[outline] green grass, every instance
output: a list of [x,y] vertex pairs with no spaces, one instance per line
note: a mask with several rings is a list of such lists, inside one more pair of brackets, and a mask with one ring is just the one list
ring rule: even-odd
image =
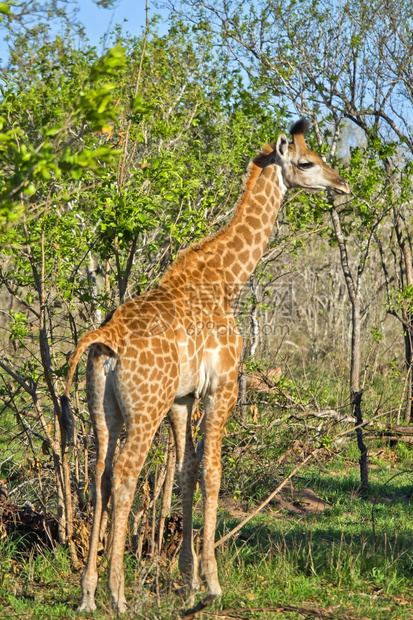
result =
[[[401,443],[392,448],[372,438],[367,440],[370,457],[370,489],[367,497],[359,497],[359,454],[352,430],[350,437],[340,447],[340,454],[328,450],[310,466],[302,469],[293,481],[294,488],[309,488],[330,505],[330,509],[322,514],[312,516],[268,508],[250,521],[235,538],[230,539],[217,553],[223,596],[203,615],[204,619],[219,617],[215,612],[236,608],[235,617],[301,619],[307,617],[297,611],[272,611],[277,605],[329,610],[334,617],[379,620],[413,620],[413,448]],[[248,419],[247,425],[238,424],[236,416],[230,420],[223,448],[223,493],[235,498],[242,510],[250,511],[273,491],[282,478],[320,441],[315,422],[309,419],[308,424],[289,418],[291,412],[267,402],[263,408],[257,398],[260,409],[258,422]],[[9,539],[5,537],[0,541],[0,618],[46,620],[54,618],[113,618],[107,587],[107,560],[103,559],[99,568],[100,579],[96,598],[98,609],[94,614],[77,614],[76,609],[80,601],[80,573],[73,571],[66,550],[48,551],[26,539]],[[147,560],[141,567],[132,554],[125,554],[125,592],[132,609],[127,617],[145,620],[166,620],[179,618],[190,603],[179,598],[174,592],[181,584],[177,566],[151,565]],[[7,458],[2,476],[9,479],[9,488],[18,485],[27,468],[26,457],[17,439],[8,443],[8,433],[15,435],[13,416],[7,416],[8,426],[0,437],[0,447]],[[343,398],[322,380],[309,377],[308,384],[288,386],[294,398],[301,399],[311,407],[338,407]],[[219,511],[217,538],[238,523],[225,509],[223,503]],[[352,424],[337,428],[329,425],[323,433],[334,451],[338,449],[332,440],[341,429],[351,428]],[[366,395],[364,415],[371,417],[376,409],[368,410],[368,399]],[[198,509],[195,516],[196,527],[201,528],[201,515]],[[271,424],[280,416],[285,416],[285,423]],[[180,510],[179,498],[175,497],[174,510]],[[25,486],[22,498],[27,499],[29,491]],[[302,446],[290,451],[297,442]],[[197,491],[198,507],[201,493]]]
[[234,541],[221,558],[227,585],[221,604],[222,608],[235,607],[267,607],[273,604],[305,605],[322,608],[336,606],[337,618],[345,611],[357,618],[387,619],[389,618],[413,618],[413,597],[411,591],[413,580],[413,538],[412,473],[401,475],[390,485],[383,482],[384,474],[380,471],[371,483],[370,497],[362,500],[354,495],[358,482],[354,476],[320,476],[315,468],[306,483],[332,504],[332,509],[322,515],[302,518],[286,514],[281,519],[268,514],[258,516],[244,528],[241,540]]
[[407,513],[402,505],[396,506],[388,516],[382,510],[376,520],[376,534],[372,530],[371,507],[366,502],[357,500],[359,506],[343,503],[342,508],[334,507],[335,515],[330,514],[302,519],[285,515],[284,519],[277,519],[267,514],[254,520],[243,532],[243,542],[237,540],[223,556],[224,571],[231,585],[227,586],[222,602],[223,607],[250,606],[265,607],[275,603],[295,605],[307,604],[322,608],[339,604],[343,610],[354,610],[356,617],[389,618],[389,604],[396,617],[405,618],[411,617],[412,609],[405,612],[396,599],[409,599],[412,580],[412,512]]
[[[373,620],[406,619],[413,618],[413,523],[411,451],[403,447],[392,451],[387,450],[371,463],[369,496],[363,499],[358,496],[358,465],[350,447],[345,458],[336,458],[326,463],[313,465],[294,481],[295,486],[309,487],[330,504],[332,509],[320,515],[305,516],[269,510],[258,515],[246,525],[237,537],[229,541],[217,554],[224,593],[204,618],[214,617],[213,610],[238,609],[239,618],[305,618],[297,612],[253,611],[283,605],[333,610],[334,617],[368,618]],[[66,551],[62,549],[52,552],[34,548],[23,553],[24,545],[3,539],[0,549],[0,617],[40,619],[85,617],[112,618],[106,584],[107,562],[103,559],[97,596],[98,610],[88,616],[75,613],[80,599],[79,574],[72,571]],[[146,565],[139,567],[131,555],[126,555],[126,595],[134,610],[127,616],[147,620],[178,618],[187,604],[172,592],[179,582],[178,570]],[[233,527],[238,522],[220,510],[218,529],[220,533]],[[143,570],[148,572],[145,584],[138,582]]]

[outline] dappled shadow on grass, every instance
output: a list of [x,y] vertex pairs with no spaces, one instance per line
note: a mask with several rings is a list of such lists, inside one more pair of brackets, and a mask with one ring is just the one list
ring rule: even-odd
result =
[[[331,480],[319,479],[310,482],[308,475],[305,482],[328,500],[335,495],[340,501],[332,505],[331,510],[319,515],[300,515],[285,511],[261,513],[244,526],[233,540],[233,548],[243,561],[259,566],[265,556],[284,557],[284,562],[298,572],[317,574],[334,584],[345,573],[347,579],[357,574],[361,584],[366,574],[378,587],[386,587],[386,580],[411,581],[413,574],[413,506],[409,501],[413,488],[409,485],[373,483],[368,498],[356,498],[354,480],[344,479],[334,480],[334,491],[331,487]],[[217,538],[229,531],[238,523],[236,519],[220,519]],[[322,488],[325,481],[325,494]]]
[[[270,513],[263,518],[256,518],[246,525],[234,538],[234,546],[239,547],[257,548],[257,553],[261,554],[280,542],[288,548],[293,548],[299,539],[301,547],[310,543],[316,546],[323,544],[331,545],[342,542],[346,544],[351,543],[359,545],[361,550],[367,544],[369,549],[383,555],[388,554],[388,546],[396,545],[400,552],[408,552],[408,562],[413,570],[413,557],[411,553],[413,546],[413,532],[404,532],[398,531],[391,535],[387,531],[375,532],[371,525],[362,521],[355,527],[354,521],[340,526],[328,525],[329,516],[319,517],[313,516],[308,518],[296,517],[285,520],[285,527],[280,526],[280,520],[274,518]],[[221,522],[218,527],[218,537],[237,525],[237,520],[225,520],[225,524]]]
[[[242,600],[244,605],[248,605],[250,598],[267,606],[275,602],[285,602],[289,604],[310,603],[324,609],[336,609],[333,615],[336,619],[343,617],[344,611],[351,611],[355,618],[367,617],[373,620],[386,620],[390,618],[410,619],[407,608],[412,609],[411,585],[413,566],[411,550],[413,546],[413,532],[382,527],[374,533],[372,525],[355,513],[348,518],[344,512],[339,516],[326,513],[309,517],[287,514],[283,518],[267,513],[255,518],[242,528],[241,532],[218,553],[222,572],[229,575],[233,584],[244,584],[235,595],[230,585],[226,585],[224,597],[227,607],[234,601]],[[227,531],[237,524],[235,520],[225,521],[225,527]],[[405,505],[399,504],[399,513],[404,511]],[[220,531],[224,524],[220,522]]]
[[[406,471],[389,477],[388,481],[370,480],[369,489],[365,497],[366,500],[381,502],[408,503],[413,501],[413,472]],[[326,474],[318,475],[315,471],[314,473],[308,472],[305,478],[306,484],[315,491],[320,493],[328,502],[337,497],[343,498],[358,496],[360,491],[360,484],[356,472],[352,472],[352,476],[335,476]],[[398,482],[402,475],[404,479],[410,480],[406,483]]]
[[[266,522],[252,523],[245,527],[224,554],[219,564],[229,562],[232,574],[238,573],[238,580],[249,584],[249,590],[256,598],[257,576],[265,574],[266,590],[260,595],[266,600],[282,600],[289,602],[317,601],[324,606],[340,603],[345,610],[348,605],[356,610],[363,605],[383,605],[384,600],[391,601],[395,611],[399,609],[398,599],[407,597],[409,606],[413,604],[411,597],[411,585],[413,574],[413,561],[411,553],[413,546],[413,535],[404,532],[388,536],[385,531],[375,535],[370,532],[366,533],[362,523],[356,532],[350,525],[342,527],[327,523],[326,517],[311,517],[311,525],[305,519],[295,519],[288,530],[276,529],[280,522],[267,515]],[[360,611],[356,617],[382,618],[397,617],[404,618],[409,617],[404,615],[369,615]],[[316,528],[314,521],[322,520]]]

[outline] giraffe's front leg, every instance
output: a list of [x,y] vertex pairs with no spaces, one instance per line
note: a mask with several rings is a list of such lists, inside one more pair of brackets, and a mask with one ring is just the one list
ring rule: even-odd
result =
[[217,389],[215,393],[208,396],[205,400],[205,437],[204,452],[202,462],[202,480],[204,507],[203,547],[201,557],[201,575],[205,581],[208,589],[207,599],[213,599],[221,594],[221,587],[219,581],[216,560],[214,550],[218,497],[221,479],[221,452],[223,432],[228,418],[236,403],[238,386],[236,381],[228,383]]

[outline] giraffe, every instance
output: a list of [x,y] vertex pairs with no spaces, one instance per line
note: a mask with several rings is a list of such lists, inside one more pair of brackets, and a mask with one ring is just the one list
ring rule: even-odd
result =
[[[265,250],[285,193],[289,188],[300,187],[309,190],[331,190],[345,195],[350,192],[348,184],[315,153],[308,149],[304,137],[309,128],[308,120],[300,119],[290,129],[292,142],[282,133],[274,146],[266,145],[250,164],[243,191],[231,221],[220,231],[191,246],[180,254],[156,288],[121,305],[101,327],[84,335],[70,358],[66,389],[62,397],[62,424],[69,438],[73,433],[73,417],[69,404],[69,392],[75,369],[83,352],[90,347],[86,372],[88,405],[95,433],[97,452],[95,474],[94,511],[87,562],[82,577],[82,599],[79,610],[94,611],[97,582],[97,553],[99,540],[106,525],[108,501],[112,494],[112,549],[108,583],[112,607],[121,613],[127,610],[124,592],[123,559],[128,518],[138,478],[156,431],[166,414],[171,424],[176,445],[178,478],[181,489],[183,517],[183,542],[178,564],[185,584],[193,591],[199,586],[198,561],[193,542],[192,505],[199,464],[191,433],[191,413],[195,400],[202,399],[204,404],[202,472],[201,479],[204,518],[200,573],[207,587],[206,605],[221,594],[214,549],[217,507],[221,475],[221,447],[225,424],[236,402],[238,387],[237,376],[242,343],[233,315],[233,302],[240,289],[248,280]],[[124,424],[127,437],[115,462],[114,451]]]

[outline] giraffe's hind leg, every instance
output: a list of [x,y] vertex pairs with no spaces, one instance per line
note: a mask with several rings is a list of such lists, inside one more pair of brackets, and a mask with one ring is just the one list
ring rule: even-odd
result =
[[123,424],[123,420],[114,393],[112,384],[113,372],[105,370],[105,366],[111,361],[99,351],[98,347],[92,347],[88,360],[87,375],[87,385],[88,403],[94,427],[96,447],[96,464],[94,478],[93,507],[93,517],[87,563],[81,579],[82,600],[78,611],[93,611],[96,607],[94,598],[98,580],[97,567],[97,557],[99,542],[104,533],[107,517],[107,507],[111,491],[111,475],[113,458],[118,438]]
[[[115,383],[115,392],[126,426],[126,440],[113,468],[112,489],[113,508],[112,513],[112,549],[108,583],[112,607],[122,614],[127,608],[124,592],[124,581],[123,560],[128,519],[138,478],[160,423],[171,407],[179,378],[177,364],[174,357],[170,356],[169,374],[164,372],[164,366],[169,357],[163,352],[155,360],[155,364],[151,366],[141,363],[142,357],[136,362],[135,356],[121,358],[117,367]],[[154,348],[159,339],[153,338],[151,342]],[[163,351],[159,345],[156,351]],[[133,366],[138,368],[134,371],[130,370]]]
[[191,415],[194,399],[188,397],[177,399],[174,403],[168,415],[173,430],[177,453],[177,468],[182,500],[183,514],[183,539],[182,548],[179,558],[179,567],[184,580],[192,591],[198,588],[198,564],[193,542],[193,524],[192,509],[194,492],[198,474],[199,465],[193,444],[191,428]]
[[[112,512],[112,549],[108,583],[112,607],[120,613],[126,612],[127,606],[124,591],[124,578],[123,561],[128,520],[136,487],[138,477],[144,464],[157,429],[162,419],[166,414],[169,407],[159,408],[147,434],[134,427],[128,428],[126,440],[117,459],[113,469],[112,496],[113,505]],[[136,418],[143,417],[148,418],[145,410],[136,412]]]

